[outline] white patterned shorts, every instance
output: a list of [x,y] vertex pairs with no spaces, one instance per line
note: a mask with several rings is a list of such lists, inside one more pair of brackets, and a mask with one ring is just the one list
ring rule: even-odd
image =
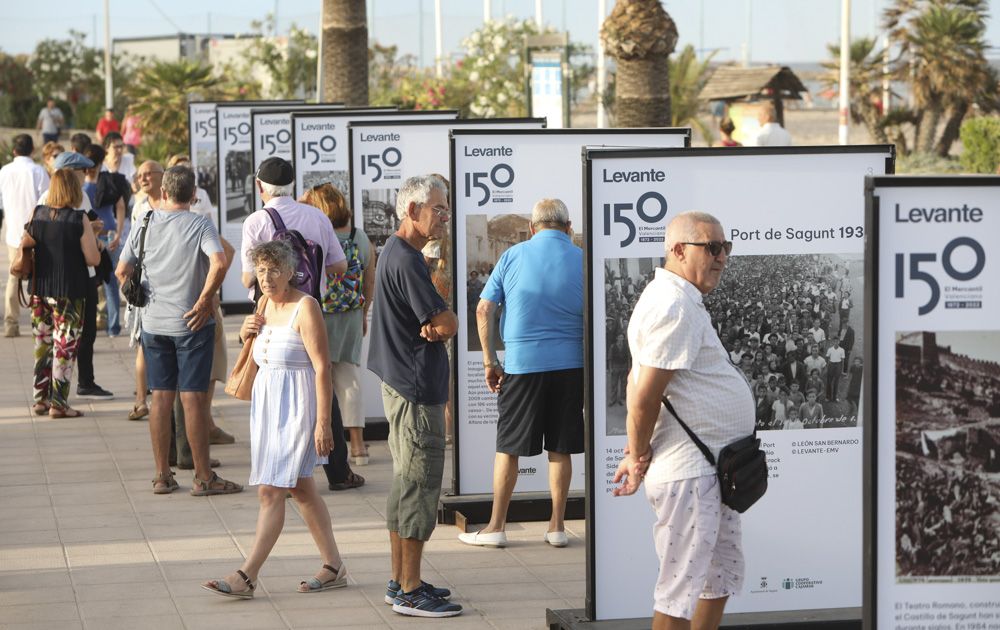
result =
[[699,599],[717,599],[738,593],[743,583],[744,565],[739,514],[721,503],[717,477],[713,475],[668,482],[645,482],[646,495],[655,511],[654,542],[659,560],[659,573],[654,593],[654,610],[672,617],[691,619]]

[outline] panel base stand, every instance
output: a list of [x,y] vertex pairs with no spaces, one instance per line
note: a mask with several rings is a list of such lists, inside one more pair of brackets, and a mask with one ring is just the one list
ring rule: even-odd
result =
[[[469,494],[467,495],[443,495],[439,504],[438,523],[458,526],[463,532],[467,530],[467,524],[489,523],[493,500],[492,494]],[[551,515],[551,498],[548,491],[542,492],[515,492],[508,508],[507,522],[515,522],[548,521]],[[568,496],[565,520],[581,520],[585,518],[585,508],[584,493],[580,491],[571,491]]]
[[[720,628],[731,630],[794,630],[799,628],[809,630],[861,630],[861,608],[850,609],[787,611],[763,613],[737,613],[724,615]],[[558,610],[546,609],[546,624],[550,630],[648,630],[652,622],[652,618],[644,618],[598,621],[591,621],[586,618],[584,609],[568,609]]]

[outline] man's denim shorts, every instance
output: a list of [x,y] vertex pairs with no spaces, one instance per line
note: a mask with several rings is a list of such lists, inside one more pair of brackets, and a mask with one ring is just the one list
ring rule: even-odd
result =
[[143,331],[141,335],[141,341],[147,368],[147,385],[152,390],[160,390],[190,392],[206,392],[210,386],[214,349],[215,323],[210,322],[198,331],[176,336],[151,334]]

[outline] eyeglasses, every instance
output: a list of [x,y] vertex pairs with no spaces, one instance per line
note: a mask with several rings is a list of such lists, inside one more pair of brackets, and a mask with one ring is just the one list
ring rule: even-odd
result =
[[282,274],[282,270],[278,268],[255,268],[255,274],[259,277],[266,277],[270,279],[273,279],[278,277]]
[[149,170],[151,171],[141,172],[137,173],[136,178],[152,177],[154,175],[163,175],[165,171],[155,170]]
[[730,241],[709,241],[707,242],[680,242],[684,245],[690,245],[703,247],[707,249],[711,256],[716,257],[720,255],[724,251],[727,256],[730,255],[734,244]]
[[446,207],[441,205],[431,206],[432,211],[434,212],[437,217],[442,218],[446,217],[450,215],[450,210]]

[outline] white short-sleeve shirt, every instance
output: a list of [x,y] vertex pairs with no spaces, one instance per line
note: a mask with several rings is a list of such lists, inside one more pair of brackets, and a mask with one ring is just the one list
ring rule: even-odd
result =
[[[754,399],[746,379],[733,364],[714,329],[700,293],[692,284],[672,272],[658,268],[653,279],[640,296],[629,323],[628,337],[633,363],[632,380],[638,379],[639,365],[675,371],[665,393],[679,415],[717,457],[723,447],[753,432],[755,417]],[[653,481],[671,481],[712,474],[715,470],[673,417],[661,406],[651,442],[654,455],[646,477]]]

